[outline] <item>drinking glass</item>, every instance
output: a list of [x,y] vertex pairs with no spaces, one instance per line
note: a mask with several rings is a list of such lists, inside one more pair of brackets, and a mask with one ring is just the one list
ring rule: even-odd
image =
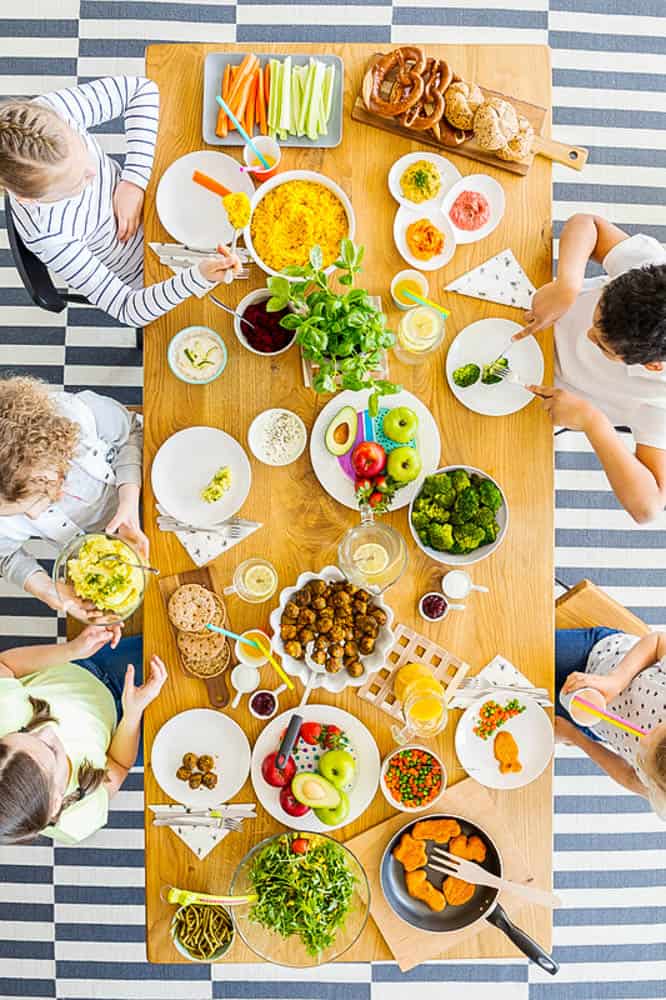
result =
[[338,566],[350,582],[363,587],[373,594],[380,594],[399,579],[407,565],[408,559],[407,547],[403,538],[396,530],[381,522],[375,520],[371,508],[364,506],[361,510],[361,521],[344,535],[338,547]]
[[263,558],[255,557],[244,561],[235,569],[232,585],[223,589],[225,595],[235,593],[243,600],[249,603],[262,603],[271,598],[277,589],[278,581],[277,572],[271,563]]
[[416,306],[403,313],[398,326],[394,352],[401,361],[412,364],[418,364],[429,357],[439,346],[444,336],[445,328],[445,319],[443,314],[427,306]]
[[414,738],[425,739],[432,738],[444,730],[448,721],[448,711],[445,691],[437,692],[430,686],[422,686],[416,681],[408,687],[403,707],[404,726],[392,726],[392,736],[398,744],[405,744]]

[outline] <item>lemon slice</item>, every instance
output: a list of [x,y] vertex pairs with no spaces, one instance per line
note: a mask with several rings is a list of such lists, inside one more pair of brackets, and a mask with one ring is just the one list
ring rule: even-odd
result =
[[378,543],[374,542],[363,543],[355,552],[353,559],[360,572],[366,576],[373,576],[379,574],[387,568],[389,561],[389,557],[385,548]]
[[276,581],[274,572],[267,567],[261,566],[254,566],[249,569],[246,574],[244,580],[244,584],[248,593],[256,597],[269,596],[274,592]]

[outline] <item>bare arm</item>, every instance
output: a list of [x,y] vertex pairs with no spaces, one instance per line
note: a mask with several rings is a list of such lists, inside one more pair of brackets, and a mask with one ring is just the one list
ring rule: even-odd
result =
[[618,783],[632,792],[647,798],[648,791],[638,777],[634,769],[619,755],[608,749],[600,743],[587,737],[580,729],[571,722],[557,715],[555,721],[555,735],[556,741],[575,745],[594,761],[610,777]]
[[116,793],[125,779],[137,756],[139,741],[141,719],[146,706],[157,697],[167,677],[166,667],[160,658],[153,654],[150,661],[149,676],[142,686],[136,687],[134,683],[135,673],[134,666],[129,663],[125,679],[122,699],[123,707],[123,716],[116,730],[108,750],[107,757],[108,780],[105,786],[110,798]]
[[91,656],[105,645],[111,642],[111,648],[115,648],[121,636],[121,626],[88,626],[73,640],[60,644],[39,645],[20,647],[0,653],[0,676],[23,677],[73,660],[82,659]]
[[642,670],[652,665],[666,655],[666,632],[655,632],[642,637],[609,674],[597,674],[584,671],[573,671],[566,679],[562,688],[563,694],[568,694],[585,687],[592,687],[601,692],[608,703],[625,690],[631,682]]
[[590,405],[590,413],[583,428],[605,471],[613,491],[624,508],[638,524],[644,524],[654,520],[666,505],[666,450],[638,444],[634,453],[629,451],[607,417],[598,410]]

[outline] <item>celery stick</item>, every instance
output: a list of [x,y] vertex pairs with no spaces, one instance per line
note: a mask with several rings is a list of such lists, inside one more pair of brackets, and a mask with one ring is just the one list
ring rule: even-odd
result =
[[315,62],[314,81],[312,91],[312,96],[308,110],[306,125],[306,135],[314,142],[318,137],[318,133],[317,126],[319,118],[319,113],[324,70],[323,64]]
[[281,132],[289,133],[291,122],[291,56],[287,55],[284,59],[283,64],[283,71],[281,85],[280,106],[279,127]]
[[314,62],[311,58],[308,66],[305,86],[304,91],[304,98],[302,103],[298,126],[298,136],[305,135],[308,109],[311,101],[314,78]]
[[301,67],[297,66],[293,66],[291,76],[291,121],[290,130],[294,135],[297,130],[297,124],[300,112],[300,105],[302,98]]
[[323,133],[328,133],[328,124],[331,115],[332,109],[335,80],[335,65],[331,64],[326,68],[323,87],[324,107],[324,112]]

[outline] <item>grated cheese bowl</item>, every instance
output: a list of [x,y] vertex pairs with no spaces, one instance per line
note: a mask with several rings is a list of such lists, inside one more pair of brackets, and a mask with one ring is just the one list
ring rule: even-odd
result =
[[[255,458],[262,463],[273,467],[290,465],[298,459],[303,453],[307,444],[307,429],[301,418],[292,411],[285,408],[272,408],[261,412],[253,420],[248,431],[248,445]],[[295,421],[300,433],[300,442],[295,442],[293,448],[280,459],[270,460],[267,456],[262,444],[263,436],[271,419],[282,414],[287,415]]]

